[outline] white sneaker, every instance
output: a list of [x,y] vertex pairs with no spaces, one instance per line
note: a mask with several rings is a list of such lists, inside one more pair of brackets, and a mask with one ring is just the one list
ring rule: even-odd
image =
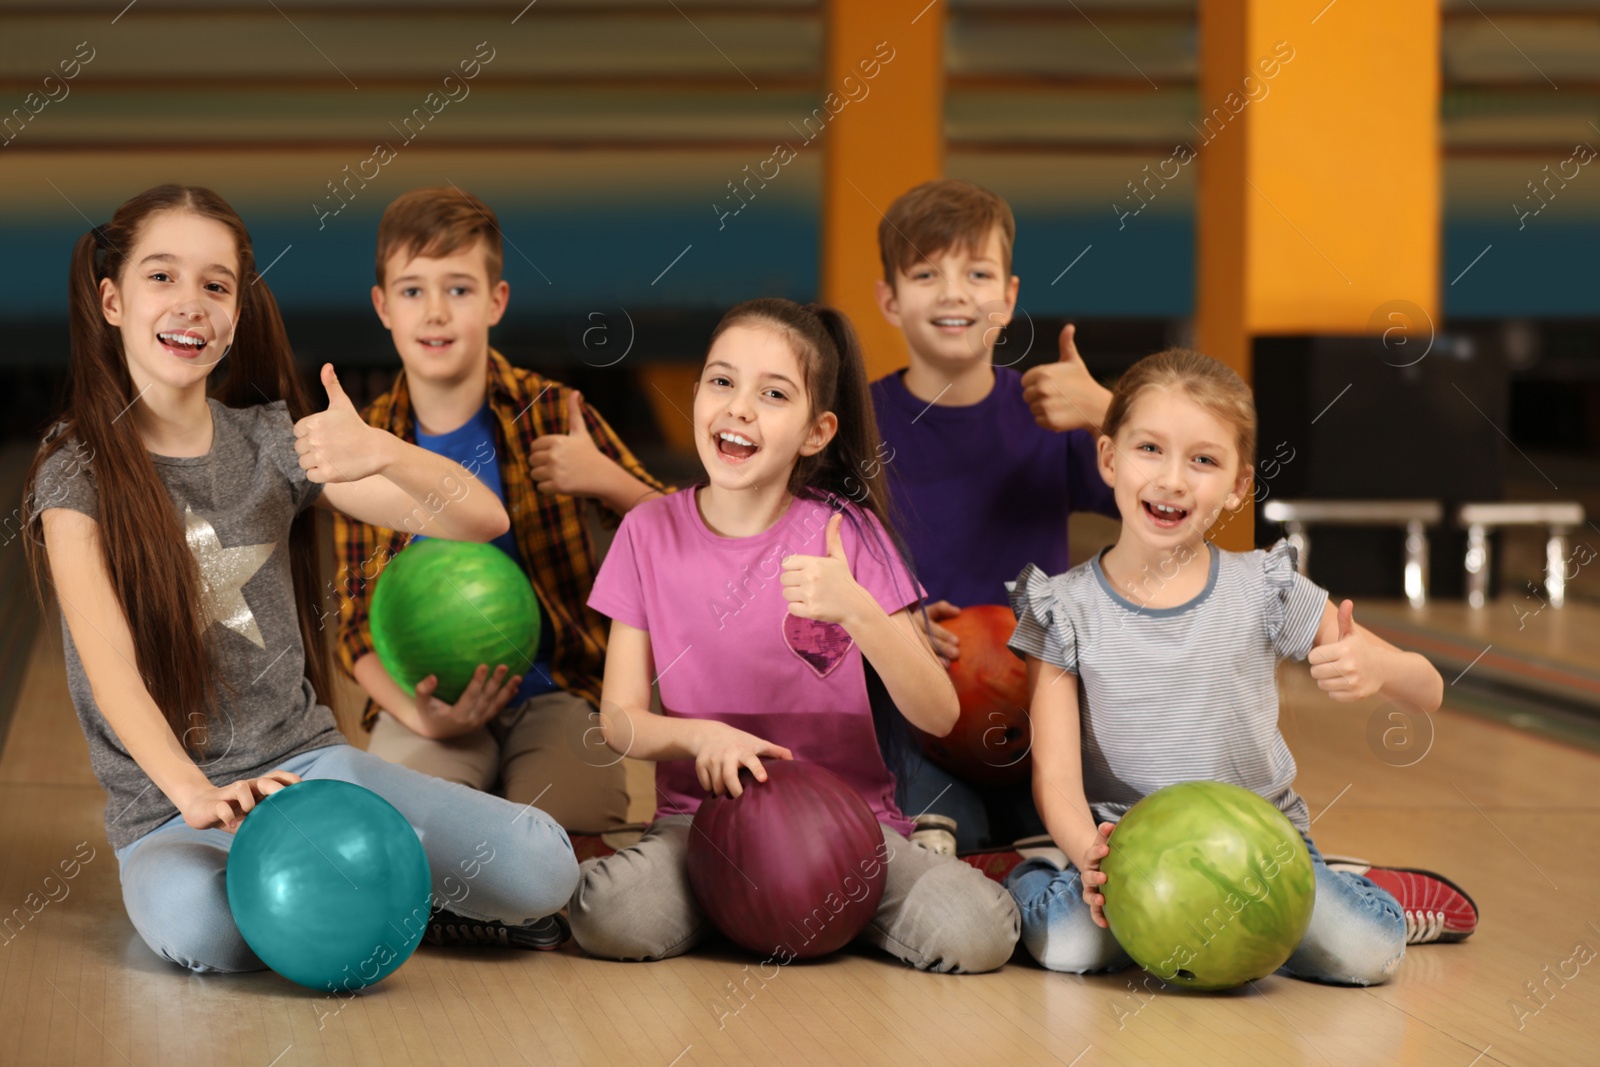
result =
[[1059,870],[1069,865],[1069,860],[1064,851],[1057,847],[1048,835],[1038,835],[1017,840],[1012,847],[1025,859],[1040,858],[1047,860]]
[[913,831],[909,836],[910,841],[940,855],[956,856],[957,851],[957,842],[955,834],[957,824],[955,820],[946,816],[925,813],[915,818]]

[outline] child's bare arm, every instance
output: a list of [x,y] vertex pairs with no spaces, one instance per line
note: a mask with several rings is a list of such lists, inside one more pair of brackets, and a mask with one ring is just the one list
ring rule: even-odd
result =
[[1098,840],[1095,820],[1084,793],[1080,731],[1079,683],[1076,675],[1029,655],[1027,659],[1030,696],[1030,725],[1032,730],[1033,792],[1036,805],[1054,841],[1080,869],[1090,847]]
[[1079,686],[1076,675],[1029,655],[1028,663],[1032,736],[1034,801],[1052,838],[1080,872],[1083,895],[1095,923],[1105,928],[1103,887],[1107,879],[1099,864],[1110,851],[1106,842],[1113,828],[1110,823],[1097,826],[1083,788],[1080,725]]
[[1376,694],[1414,705],[1424,711],[1435,711],[1443,701],[1443,678],[1426,658],[1416,653],[1403,651],[1353,621],[1353,602],[1346,598],[1336,611],[1331,602],[1326,603],[1309,659],[1312,677],[1335,701],[1352,702]]
[[456,540],[488,542],[508,531],[511,522],[501,501],[459,463],[400,439],[388,431],[367,424],[340,385],[330,363],[322,365],[322,380],[330,399],[327,410],[304,417],[295,424],[295,448],[308,480],[325,485],[315,504],[376,526]]
[[[262,797],[300,779],[285,771],[214,787],[182,745],[146,686],[136,664],[136,652],[131,631],[100,551],[100,523],[87,515],[64,507],[43,510],[41,521],[55,591],[98,709],[135,762],[195,829],[219,826],[232,831]],[[206,727],[205,709],[198,709],[197,729]]]
[[659,716],[650,712],[652,657],[649,633],[613,619],[607,648],[599,720],[607,745],[620,754],[646,760],[694,759],[700,783],[709,793],[739,795],[742,790],[738,777],[740,768],[748,768],[758,781],[767,778],[759,758],[790,759],[790,750],[718,721]]

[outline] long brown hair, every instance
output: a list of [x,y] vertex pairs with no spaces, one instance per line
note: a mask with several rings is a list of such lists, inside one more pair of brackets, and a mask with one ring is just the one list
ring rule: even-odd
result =
[[[255,269],[250,237],[240,217],[225,200],[208,188],[170,184],[149,189],[120,206],[109,223],[78,238],[72,254],[69,281],[70,364],[61,431],[48,436],[32,462],[24,486],[30,536],[24,539],[36,598],[44,606],[49,570],[37,513],[33,515],[34,485],[40,465],[72,438],[87,457],[96,482],[100,551],[131,633],[140,677],[177,738],[194,754],[202,753],[217,700],[217,681],[205,634],[199,573],[179,516],[131,419],[118,418],[136,400],[119,330],[104,320],[99,285],[106,278],[118,284],[143,226],[161,211],[186,211],[220,223],[234,235],[240,270],[236,329],[221,382],[213,381],[208,394],[229,407],[246,407],[282,398],[295,421],[311,412],[274,297]],[[306,671],[316,693],[326,694],[331,673],[315,610],[321,585],[315,514],[308,507],[292,523],[289,548]]]

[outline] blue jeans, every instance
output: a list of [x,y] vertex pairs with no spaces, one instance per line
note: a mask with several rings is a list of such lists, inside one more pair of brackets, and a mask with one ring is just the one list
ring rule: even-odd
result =
[[897,805],[909,818],[928,813],[946,816],[957,821],[956,838],[958,852],[1008,847],[1018,839],[1047,833],[1033,801],[1031,779],[1004,786],[980,786],[964,781],[918,754],[911,754],[897,772]]
[[[1316,886],[1312,920],[1302,940],[1278,974],[1332,984],[1364,986],[1382,983],[1395,973],[1404,955],[1406,934],[1403,912],[1393,896],[1362,876],[1330,870],[1309,837],[1304,835],[1313,862]],[[1083,900],[1081,875],[1074,866],[1060,871],[1045,859],[1033,858],[1018,865],[1004,880],[1022,915],[1021,941],[1035,960],[1048,969],[1076,973],[1110,972],[1130,966],[1133,962],[1109,931],[1094,924],[1088,904]]]
[[[521,924],[557,911],[566,904],[578,881],[578,867],[566,832],[546,813],[392,764],[351,746],[338,744],[292,756],[280,766],[305,780],[332,779],[363,785],[394,805],[418,833],[432,871],[434,904],[471,919]],[[195,830],[179,815],[117,851],[126,910],[138,933],[159,956],[199,973],[252,971],[266,968],[241,937],[228,905],[225,875],[233,835],[220,829]]]

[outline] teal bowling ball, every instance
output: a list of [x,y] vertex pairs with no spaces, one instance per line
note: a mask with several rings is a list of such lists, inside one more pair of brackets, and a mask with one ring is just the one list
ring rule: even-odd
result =
[[492,672],[497,665],[506,664],[508,677],[529,672],[539,643],[542,621],[536,596],[525,573],[512,558],[495,545],[428,538],[413,542],[389,561],[380,574],[370,603],[369,624],[375,650],[390,677],[408,692],[430,674],[437,675],[436,698],[452,705],[457,701],[481,663]]
[[426,929],[431,907],[431,879],[427,858],[415,830],[392,805],[369,789],[343,781],[320,779],[293,784],[266,797],[246,816],[235,835],[226,868],[227,900],[245,942],[272,970],[301,985],[321,991],[353,991],[381,980],[403,963],[416,948]]

